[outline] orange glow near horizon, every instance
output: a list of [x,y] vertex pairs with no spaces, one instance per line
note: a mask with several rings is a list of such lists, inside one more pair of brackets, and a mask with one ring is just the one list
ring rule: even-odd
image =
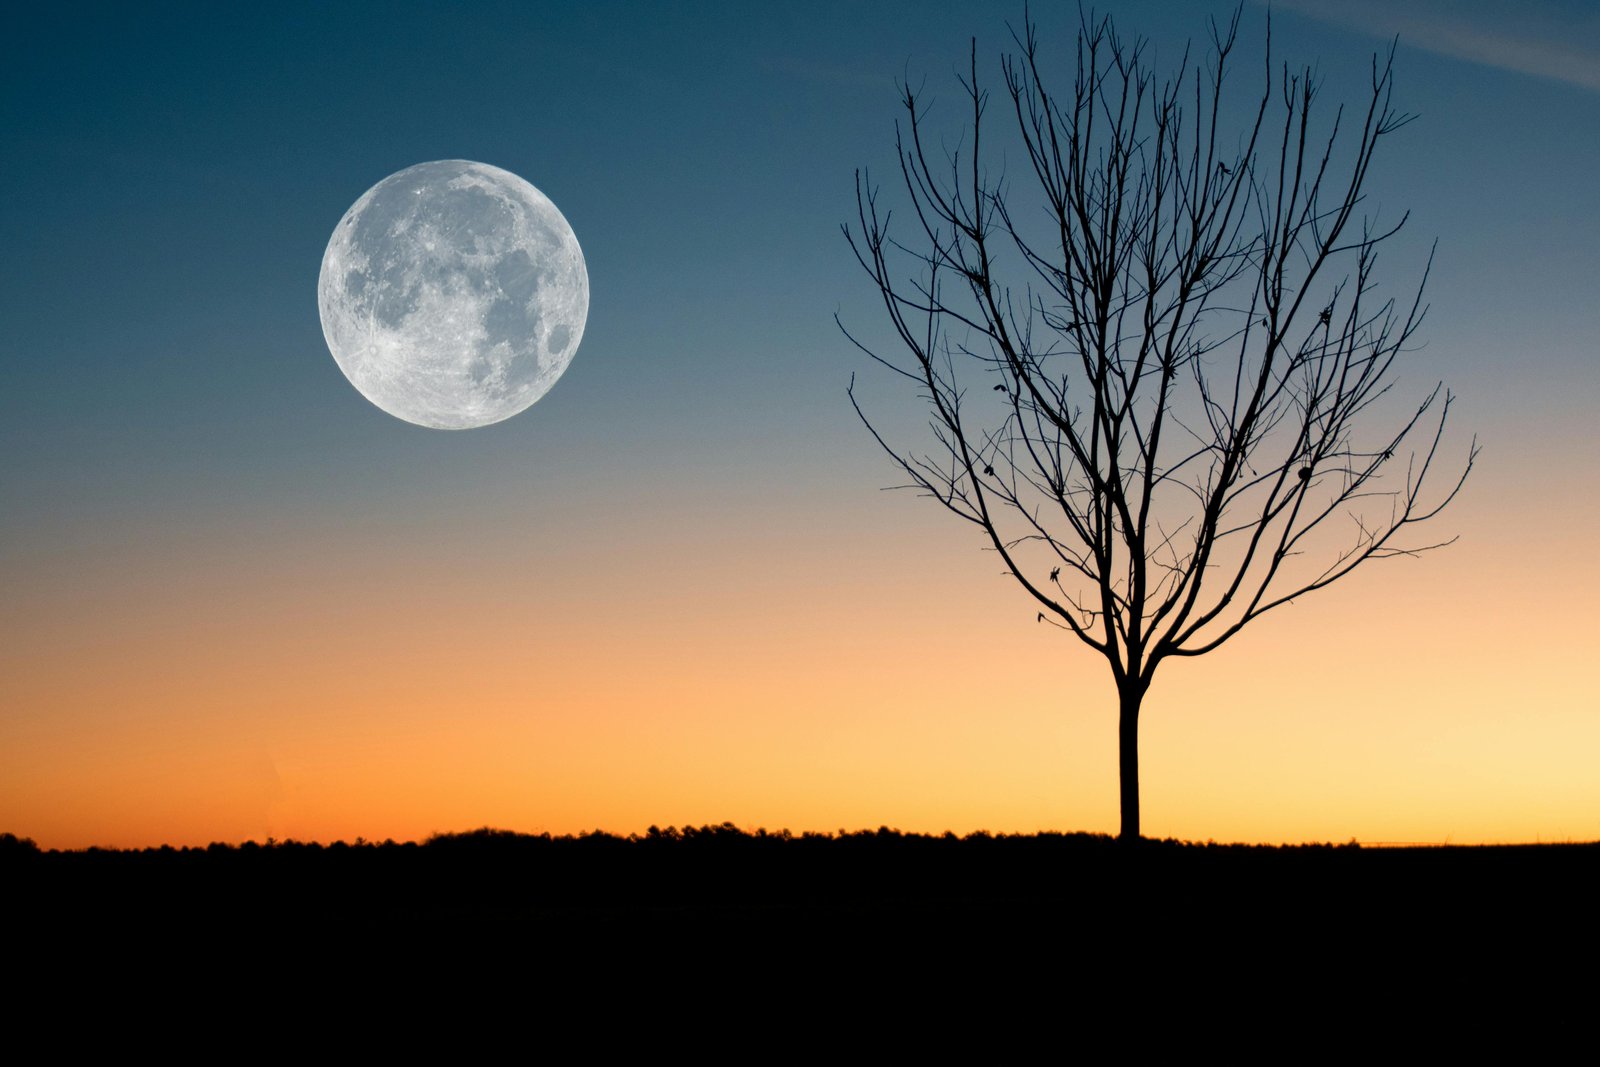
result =
[[[883,508],[875,528],[841,539],[827,516],[786,524],[780,515],[717,542],[662,528],[660,561],[619,563],[606,545],[590,543],[538,573],[519,568],[523,545],[441,530],[381,557],[335,546],[152,538],[114,558],[74,552],[33,560],[11,594],[22,625],[5,643],[4,700],[21,713],[0,758],[0,828],[54,847],[175,845],[251,839],[413,839],[480,826],[561,833],[731,821],[747,828],[1116,831],[1115,701],[1107,666],[1063,633],[1035,625],[1023,595],[962,531],[916,507]],[[1494,543],[1479,540],[1418,561],[1390,560],[1255,623],[1216,654],[1164,664],[1147,702],[1141,730],[1145,832],[1188,839],[1479,842],[1600,838],[1600,793],[1590,759],[1600,740],[1586,658],[1587,605],[1598,591],[1594,571],[1569,573],[1568,618],[1523,600]]]

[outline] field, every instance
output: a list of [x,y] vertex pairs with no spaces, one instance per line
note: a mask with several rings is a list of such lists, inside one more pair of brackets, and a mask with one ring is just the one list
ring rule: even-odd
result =
[[595,1012],[661,1002],[694,1003],[697,1011],[911,1011],[938,1018],[984,1009],[1099,1022],[1097,1012],[1221,1011],[1292,1026],[1299,1017],[1414,1018],[1419,1011],[1448,1011],[1456,1027],[1486,1011],[1505,1021],[1582,1002],[1584,983],[1566,977],[1593,953],[1592,895],[1600,869],[1600,844],[1384,849],[1328,845],[1270,847],[1149,841],[1130,849],[1103,835],[911,835],[890,830],[793,835],[722,826],[633,835],[531,836],[487,829],[411,843],[218,845],[196,849],[44,851],[6,834],[0,856],[18,969],[40,976],[32,990],[71,988],[95,1003],[147,995],[151,960],[183,961],[183,997],[278,996],[287,988],[367,1005],[395,996],[450,996]]

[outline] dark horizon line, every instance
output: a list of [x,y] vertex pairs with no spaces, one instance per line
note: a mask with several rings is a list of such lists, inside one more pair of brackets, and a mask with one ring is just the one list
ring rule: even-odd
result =
[[[762,842],[902,842],[945,845],[1008,841],[1048,842],[1092,847],[1120,845],[1117,835],[1099,832],[1046,830],[1030,832],[976,830],[959,835],[950,830],[928,833],[901,830],[884,825],[874,829],[793,832],[788,829],[743,829],[730,821],[719,824],[651,826],[643,833],[621,834],[600,829],[559,834],[543,831],[536,833],[485,826],[466,831],[435,832],[419,840],[370,840],[360,834],[352,841],[268,837],[264,840],[214,841],[201,845],[84,846],[77,848],[42,848],[31,837],[0,831],[0,856],[25,854],[104,854],[181,853],[268,850],[318,850],[439,848],[469,844],[522,845],[608,842],[621,845],[695,842],[708,840]],[[1364,841],[1354,837],[1345,842],[1319,841],[1276,843],[1140,837],[1141,846],[1173,850],[1292,851],[1338,849],[1464,851],[1600,847],[1600,839],[1521,842],[1466,843],[1419,841]]]

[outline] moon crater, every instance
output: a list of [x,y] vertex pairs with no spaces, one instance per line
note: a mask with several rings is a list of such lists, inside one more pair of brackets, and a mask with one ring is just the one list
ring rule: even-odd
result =
[[450,160],[418,164],[382,180],[353,204],[335,229],[324,254],[318,287],[321,322],[329,348],[345,376],[372,404],[401,419],[434,429],[461,429],[489,425],[520,413],[544,395],[566,369],[581,341],[588,310],[588,280],[583,253],[569,224],[552,202],[534,186],[510,172],[472,161]]

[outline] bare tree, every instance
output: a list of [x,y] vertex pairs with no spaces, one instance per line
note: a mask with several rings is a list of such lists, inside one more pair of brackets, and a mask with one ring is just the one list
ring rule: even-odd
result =
[[929,408],[932,450],[905,451],[864,414],[852,380],[850,402],[914,487],[977,527],[1039,607],[1038,621],[1056,625],[1107,658],[1119,692],[1121,837],[1139,839],[1138,724],[1142,702],[1162,661],[1212,652],[1257,616],[1339,580],[1363,563],[1442,547],[1407,536],[1456,497],[1477,455],[1476,440],[1441,487],[1435,463],[1453,397],[1439,384],[1415,405],[1394,409],[1393,369],[1423,320],[1424,267],[1413,298],[1399,303],[1375,293],[1377,249],[1405,223],[1380,224],[1363,190],[1378,143],[1412,119],[1391,107],[1393,49],[1372,61],[1370,99],[1324,114],[1313,72],[1274,66],[1268,29],[1264,84],[1240,107],[1224,90],[1240,22],[1238,13],[1211,25],[1208,55],[1195,62],[1188,51],[1167,79],[1153,73],[1145,41],[1119,36],[1109,19],[1080,18],[1075,79],[1065,94],[1048,88],[1035,25],[1013,34],[1019,53],[1002,59],[1006,137],[1018,175],[1005,173],[992,146],[974,42],[964,88],[965,132],[954,147],[933,141],[920,91],[904,88],[895,146],[912,225],[896,236],[871,179],[857,172],[858,229],[843,228],[856,256],[878,289],[895,337],[888,350],[844,331],[865,353],[907,381]]

